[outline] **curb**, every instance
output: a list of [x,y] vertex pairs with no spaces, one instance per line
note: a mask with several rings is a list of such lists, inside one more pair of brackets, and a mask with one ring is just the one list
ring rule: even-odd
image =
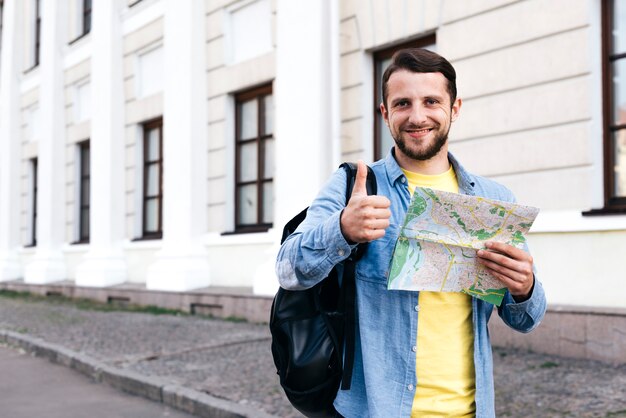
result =
[[279,418],[248,406],[215,397],[199,391],[177,385],[160,378],[144,376],[138,373],[113,367],[80,353],[68,349],[59,345],[47,342],[39,338],[5,330],[0,330],[0,342],[11,346],[18,347],[33,355],[70,368],[100,383],[104,383],[112,387],[130,394],[146,398],[199,417],[212,418]]

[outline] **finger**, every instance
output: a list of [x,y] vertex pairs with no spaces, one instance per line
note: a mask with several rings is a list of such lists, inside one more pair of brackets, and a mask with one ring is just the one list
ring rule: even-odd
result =
[[512,296],[517,297],[522,297],[527,298],[532,288],[532,281],[528,283],[516,281],[505,275],[496,272],[490,271],[492,275],[504,285],[508,290]]
[[381,196],[371,195],[364,198],[362,202],[363,206],[367,206],[379,209],[384,209],[388,208],[392,205],[390,201],[387,197]]
[[489,241],[484,245],[490,250],[499,252],[505,254],[514,259],[520,260],[525,258],[530,255],[528,253],[521,249],[515,247],[511,245],[500,242],[494,241]]
[[519,264],[519,261],[513,259],[503,254],[491,251],[479,250],[477,253],[478,257],[483,260],[488,260],[511,269],[516,270],[517,264]]
[[359,242],[370,242],[383,237],[385,234],[385,230],[383,229],[368,229],[363,231],[362,234],[363,240]]
[[385,229],[389,227],[390,223],[388,219],[376,219],[370,222],[370,228],[373,229]]
[[488,260],[482,259],[480,261],[482,265],[488,269],[492,274],[497,273],[508,278],[510,280],[516,282],[523,282],[525,278],[524,274],[514,269],[509,268]]
[[367,195],[366,181],[367,179],[367,167],[365,163],[360,159],[357,164],[357,170],[354,187],[353,186],[352,196],[357,195]]

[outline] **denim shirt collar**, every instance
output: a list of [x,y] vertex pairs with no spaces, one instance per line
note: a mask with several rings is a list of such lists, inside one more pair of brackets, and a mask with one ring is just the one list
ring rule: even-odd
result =
[[[476,184],[471,174],[465,170],[463,166],[459,162],[453,155],[452,153],[448,152],[448,158],[456,174],[460,193],[470,195],[475,195],[474,188]],[[401,169],[395,158],[395,147],[392,147],[387,155],[385,159],[385,164],[388,182],[392,185],[397,181],[404,176],[404,174]]]

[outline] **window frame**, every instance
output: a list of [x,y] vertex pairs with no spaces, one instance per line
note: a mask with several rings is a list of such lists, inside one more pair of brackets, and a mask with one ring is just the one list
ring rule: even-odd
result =
[[626,124],[613,124],[614,103],[612,79],[613,75],[612,64],[619,60],[626,60],[626,50],[618,53],[613,53],[613,39],[612,34],[614,17],[613,0],[602,1],[601,25],[602,35],[602,65],[603,123],[603,148],[604,208],[583,212],[583,215],[597,215],[622,213],[626,214],[626,196],[614,196],[616,181],[614,169],[615,161],[613,138],[614,133],[621,130],[626,131]]
[[[89,243],[90,241],[91,214],[90,207],[90,200],[92,187],[90,175],[91,170],[90,147],[90,140],[86,140],[78,143],[79,166],[78,173],[79,182],[78,187],[78,240],[74,243],[78,244]],[[85,181],[89,181],[89,195],[85,201],[84,188]],[[87,210],[87,226],[84,225],[83,220],[83,211]],[[85,155],[87,153],[88,171],[86,174],[84,169]]]
[[398,50],[404,48],[419,48],[431,45],[436,45],[436,33],[432,32],[412,40],[391,46],[374,52],[373,55],[373,75],[374,81],[373,86],[374,116],[373,126],[374,132],[373,139],[374,161],[384,158],[388,150],[382,150],[382,139],[379,133],[384,126],[381,126],[382,118],[380,110],[380,104],[382,100],[382,77],[386,68],[379,68],[379,62],[389,58]]
[[81,36],[85,36],[87,34],[91,32],[92,16],[92,0],[82,0],[82,32]]
[[92,25],[92,0],[80,0],[77,4],[78,9],[76,12],[75,22],[78,30],[78,26],[80,26],[79,32],[73,40],[69,41],[69,45],[73,45],[83,38],[87,36],[91,31]]
[[[143,174],[142,199],[142,213],[141,240],[161,239],[163,234],[162,224],[163,216],[163,118],[160,117],[143,123],[142,143],[143,147],[142,172]],[[158,206],[157,231],[148,231],[146,227],[147,217],[147,200],[158,200]],[[158,194],[153,196],[148,196],[148,175],[149,167],[156,164],[158,165],[159,183]],[[148,142],[149,138],[149,132],[158,128],[159,136],[159,158],[154,160],[149,160],[148,156],[149,152]]]
[[33,68],[39,66],[40,62],[40,53],[41,31],[41,0],[35,0],[35,30],[34,59]]
[[[265,199],[263,192],[263,186],[268,183],[274,184],[274,173],[269,177],[264,177],[266,149],[265,145],[268,140],[275,140],[274,131],[268,134],[263,134],[265,127],[265,111],[264,98],[273,95],[272,82],[235,94],[235,171],[234,194],[235,210],[234,217],[235,233],[244,233],[265,232],[273,227],[273,215],[272,222],[263,222],[264,214],[263,210]],[[240,187],[256,185],[257,204],[256,223],[252,224],[245,224],[240,221],[240,211],[241,205],[239,195]],[[241,104],[254,99],[257,101],[257,127],[256,138],[241,139],[240,125],[241,119]],[[240,168],[242,164],[240,152],[242,145],[255,143],[257,148],[257,171],[255,180],[247,181],[242,181],[240,177]]]
[[4,0],[0,0],[0,47],[2,44],[3,33],[4,27],[3,21],[4,17]]
[[30,220],[31,226],[30,230],[29,243],[23,246],[26,248],[36,247],[37,243],[37,214],[38,174],[38,157],[33,158],[29,159],[31,178],[32,182],[30,192],[31,207]]

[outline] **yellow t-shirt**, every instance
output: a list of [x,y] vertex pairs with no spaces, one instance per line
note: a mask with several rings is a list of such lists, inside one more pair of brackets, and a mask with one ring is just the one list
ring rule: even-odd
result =
[[[435,417],[440,416],[471,417],[475,416],[475,374],[473,357],[474,345],[471,297],[462,293],[421,291],[419,295],[419,309],[416,351],[416,364],[417,386],[413,403],[411,417]],[[439,175],[423,175],[402,170],[406,176],[411,194],[416,186],[458,193],[458,182],[451,166],[448,171]]]

